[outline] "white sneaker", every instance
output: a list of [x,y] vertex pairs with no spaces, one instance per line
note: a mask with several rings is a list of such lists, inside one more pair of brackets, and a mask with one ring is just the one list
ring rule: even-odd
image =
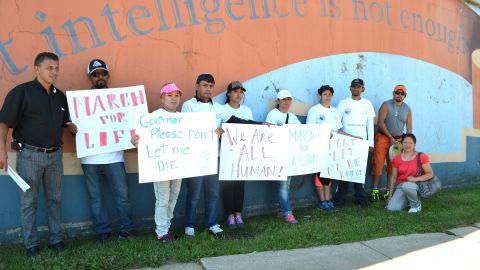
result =
[[185,235],[189,236],[193,236],[191,237],[195,236],[195,229],[192,227],[185,227]]
[[223,230],[221,229],[219,224],[216,224],[212,226],[209,228],[209,230],[213,235],[221,235],[223,232]]
[[422,208],[420,204],[418,207],[411,207],[408,212],[409,213],[416,213],[421,212]]

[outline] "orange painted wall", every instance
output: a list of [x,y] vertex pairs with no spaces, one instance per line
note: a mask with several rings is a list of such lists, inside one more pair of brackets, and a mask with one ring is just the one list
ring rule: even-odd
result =
[[[426,61],[445,68],[472,82],[471,52],[480,47],[480,40],[477,29],[480,24],[479,17],[461,1],[451,0],[366,1],[324,0],[224,0],[189,1],[190,6],[186,6],[184,1],[151,0],[147,1],[105,1],[101,0],[67,1],[51,1],[1,0],[0,5],[0,41],[3,52],[0,56],[2,63],[0,67],[0,101],[14,85],[33,78],[32,62],[37,52],[55,50],[52,41],[54,36],[59,50],[63,53],[61,61],[61,75],[57,84],[60,89],[69,90],[90,88],[85,73],[86,66],[90,59],[97,57],[104,59],[110,66],[112,73],[111,87],[145,84],[151,110],[158,107],[157,92],[160,86],[168,81],[173,81],[186,91],[185,100],[193,96],[194,81],[198,73],[212,72],[217,80],[216,92],[223,91],[230,80],[245,80],[281,67],[304,60],[349,52],[380,52],[402,55]],[[95,31],[77,20],[91,22],[95,29],[100,46],[93,48],[91,34]],[[78,44],[85,50],[74,51],[74,39],[68,23],[77,34]],[[6,58],[7,53],[11,60],[21,72],[13,74]],[[73,150],[71,138],[66,138],[67,150]],[[178,12],[176,20],[176,11],[172,3],[178,3]],[[159,4],[163,12],[163,21],[159,12]],[[184,26],[178,28],[180,16]],[[47,42],[47,31],[52,33]]]

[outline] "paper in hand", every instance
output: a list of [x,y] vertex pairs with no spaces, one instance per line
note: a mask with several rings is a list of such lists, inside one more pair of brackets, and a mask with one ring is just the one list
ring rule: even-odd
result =
[[8,166],[8,174],[16,183],[23,191],[24,192],[31,187],[17,174],[17,173],[9,164]]

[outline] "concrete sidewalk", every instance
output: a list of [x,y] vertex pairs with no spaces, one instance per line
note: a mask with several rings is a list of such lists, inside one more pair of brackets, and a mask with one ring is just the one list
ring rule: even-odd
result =
[[216,257],[202,258],[199,263],[165,265],[159,268],[143,268],[147,269],[174,270],[180,269],[193,270],[252,270],[257,269],[266,270],[307,269],[339,269],[343,270],[350,269],[420,269],[424,270],[431,269],[480,269],[480,222],[473,227],[465,227],[453,229],[443,233],[414,234],[402,236],[389,237],[352,243],[311,248],[263,252]]

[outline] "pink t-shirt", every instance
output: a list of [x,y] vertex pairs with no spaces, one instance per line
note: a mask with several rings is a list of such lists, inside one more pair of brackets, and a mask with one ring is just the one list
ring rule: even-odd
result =
[[[396,155],[393,160],[392,164],[397,170],[397,179],[396,183],[397,185],[403,182],[408,182],[407,177],[410,176],[417,176],[417,162],[418,164],[417,158],[418,152],[413,159],[408,161],[404,161],[401,154]],[[429,156],[423,153],[420,157],[420,161],[422,165],[424,164],[429,163]]]

